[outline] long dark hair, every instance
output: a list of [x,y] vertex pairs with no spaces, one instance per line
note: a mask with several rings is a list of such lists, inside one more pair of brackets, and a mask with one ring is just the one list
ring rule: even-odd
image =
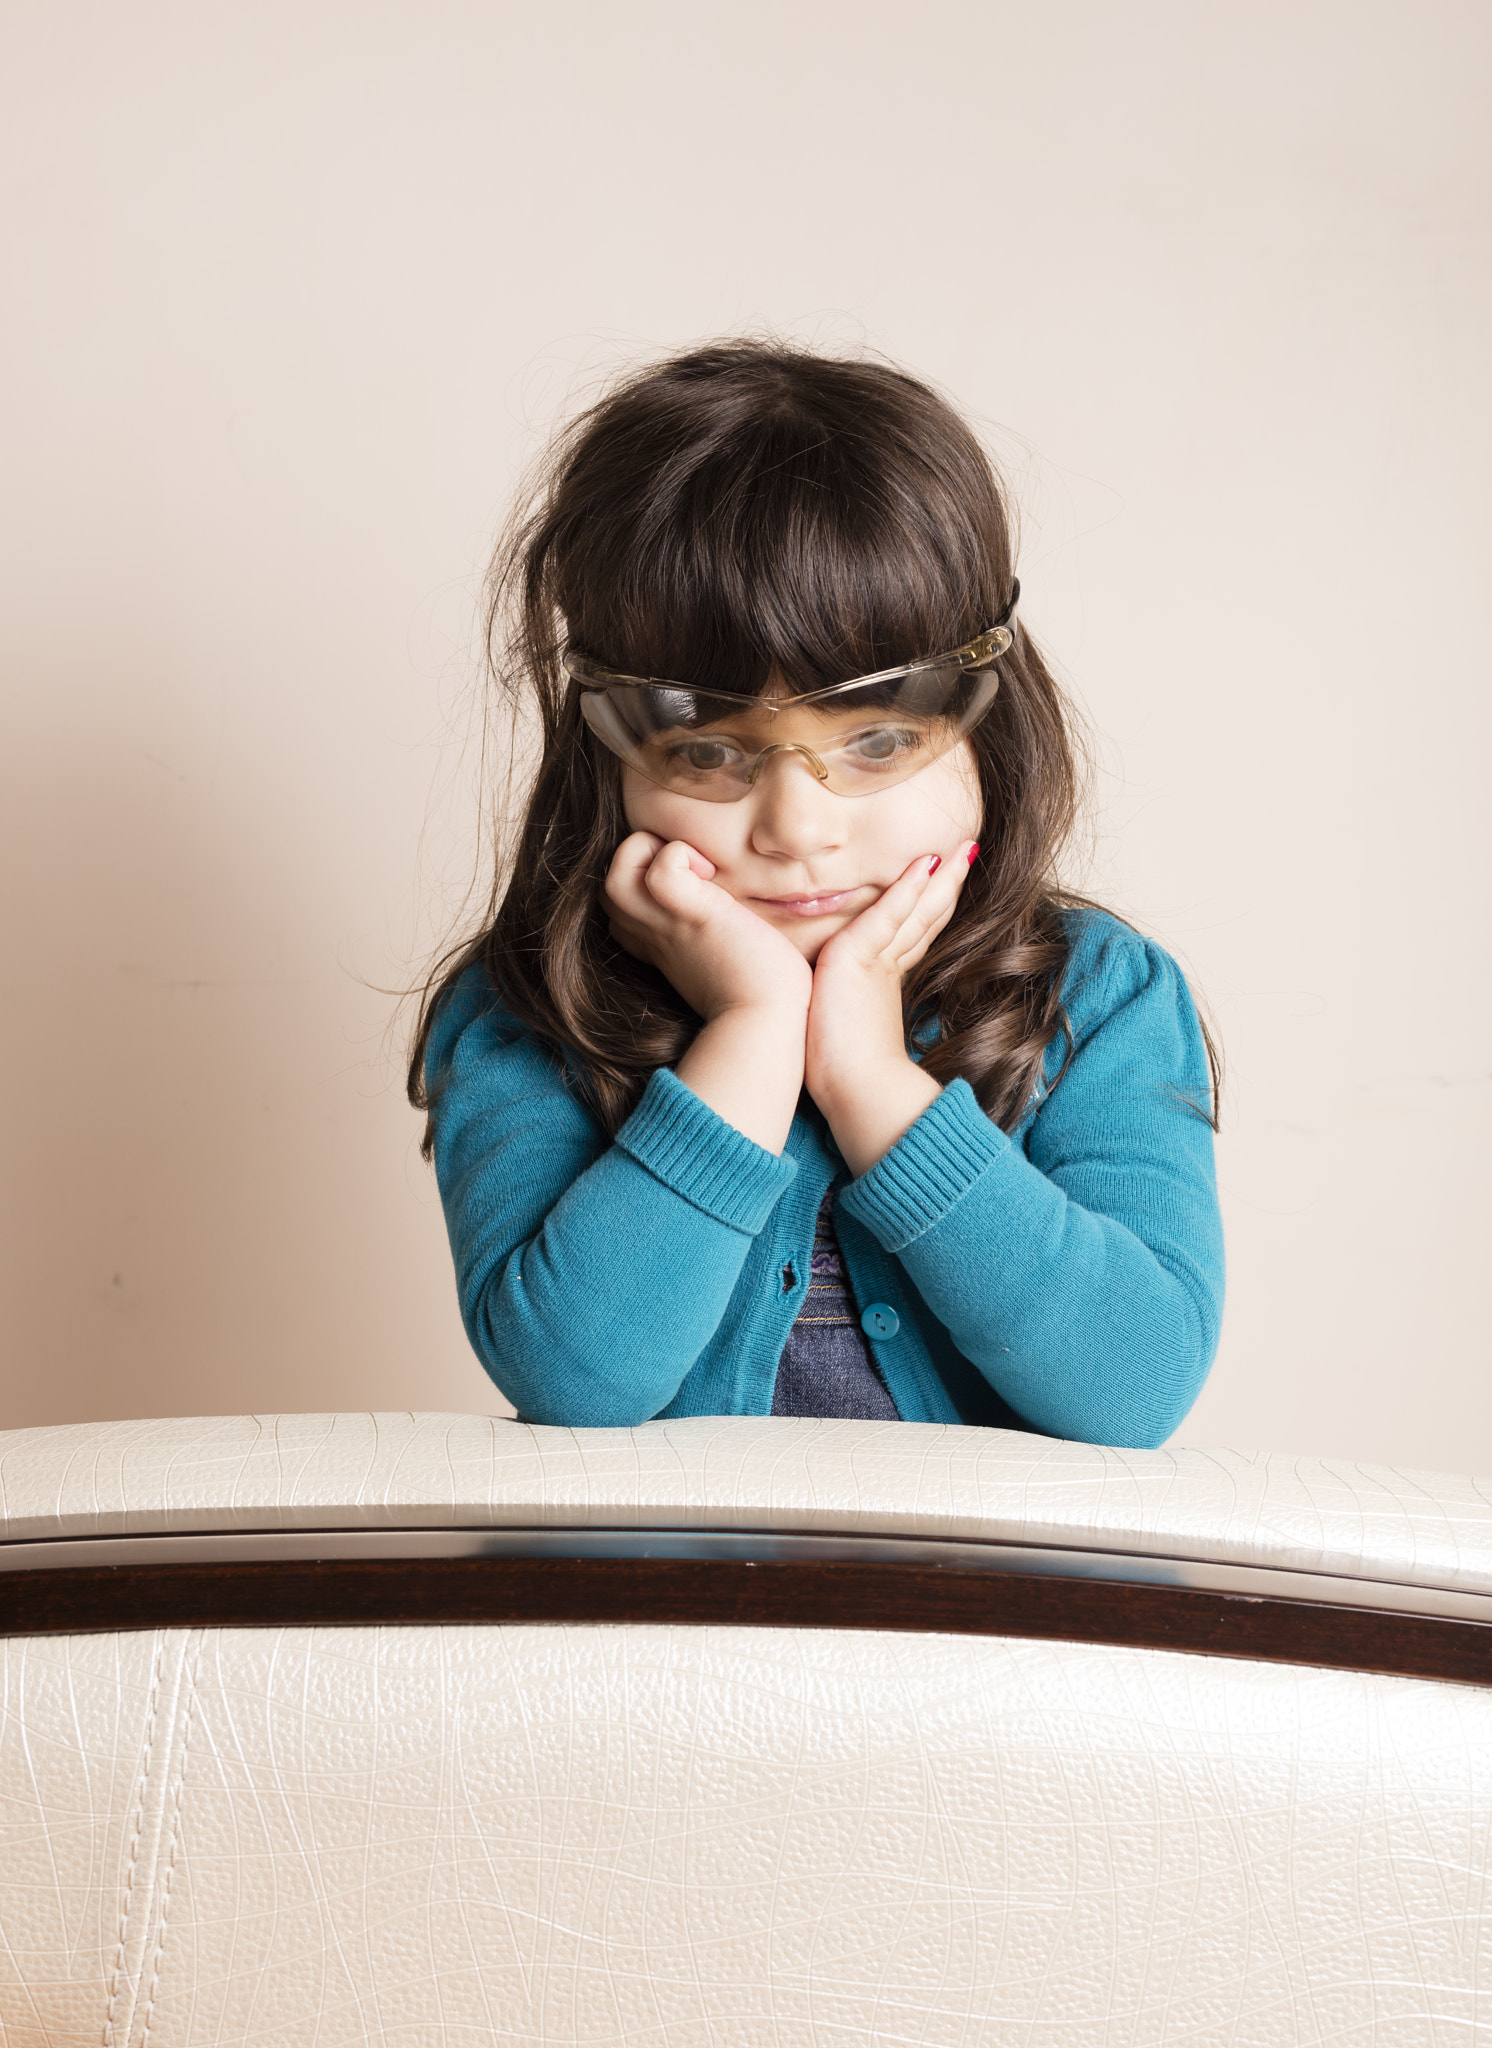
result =
[[[512,710],[535,720],[539,762],[506,880],[500,861],[481,932],[439,960],[425,986],[407,1084],[412,1103],[430,1109],[424,1060],[434,1012],[446,990],[480,960],[508,1009],[552,1045],[609,1134],[631,1113],[652,1071],[681,1057],[700,1022],[662,975],[614,943],[598,895],[615,848],[626,835],[619,762],[588,731],[559,659],[567,644],[617,670],[754,695],[775,675],[803,692],[964,644],[1005,613],[1015,576],[1010,523],[991,463],[965,421],[926,384],[877,361],[831,359],[776,342],[730,340],[690,350],[625,379],[559,434],[495,553],[487,585],[487,642],[492,679]],[[1024,627],[1003,659],[995,706],[970,735],[984,803],[980,853],[951,920],[904,986],[907,1019],[937,1021],[922,1064],[940,1082],[965,1076],[991,1119],[1009,1131],[1028,1107],[1052,1040],[1072,1037],[1059,992],[1070,950],[1062,910],[1097,905],[1061,887],[1054,868],[1077,817],[1080,789],[1071,709]],[[1196,1106],[1214,1124],[1221,1065],[1206,1026],[1213,1104]]]

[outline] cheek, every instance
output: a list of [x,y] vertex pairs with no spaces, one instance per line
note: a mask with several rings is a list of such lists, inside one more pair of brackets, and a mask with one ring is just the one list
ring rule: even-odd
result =
[[952,853],[961,843],[980,835],[983,813],[977,766],[969,743],[965,742],[897,791],[887,792],[887,799],[898,799],[894,828],[898,851],[906,850],[903,865],[921,852]]
[[624,769],[622,790],[624,814],[629,830],[650,832],[667,841],[683,841],[720,866],[726,862],[740,836],[740,821],[732,816],[741,806],[705,803],[668,792],[630,769]]
[[970,742],[966,739],[936,766],[945,774],[944,809],[955,830],[955,840],[977,838],[983,825],[983,805],[977,762]]

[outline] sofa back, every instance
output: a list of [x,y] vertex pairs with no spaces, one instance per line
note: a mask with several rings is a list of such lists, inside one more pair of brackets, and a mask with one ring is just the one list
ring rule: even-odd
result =
[[1466,2042],[1488,2018],[1487,1842],[1492,1835],[1492,1502],[1476,1481],[1226,1453],[1120,1451],[954,1427],[721,1417],[579,1433],[474,1416],[345,1416],[138,1421],[0,1435],[0,2041],[22,2044],[589,2042]]

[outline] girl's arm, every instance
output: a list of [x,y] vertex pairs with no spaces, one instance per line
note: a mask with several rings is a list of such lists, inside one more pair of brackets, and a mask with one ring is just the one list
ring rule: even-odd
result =
[[1035,1116],[1025,1151],[988,1120],[964,1081],[948,1086],[846,1192],[842,1202],[898,1260],[958,1348],[1032,1427],[1057,1437],[1126,1445],[1159,1445],[1178,1424],[1198,1394],[1217,1346],[1223,1290],[1223,1252],[1210,1127],[1203,1113],[1211,1084],[1195,1010],[1180,971],[1161,949],[1107,919],[1094,919],[1076,945],[1065,994],[1077,1048],[1060,1083]]
[[474,967],[447,1000],[432,1032],[427,1067],[433,1098],[436,1169],[454,1257],[463,1323],[485,1369],[525,1419],[574,1425],[635,1425],[665,1407],[717,1328],[749,1248],[797,1169],[726,1122],[675,1074],[661,1069],[613,1143],[608,1144],[553,1056],[497,1004],[484,970]]
[[803,1083],[806,1023],[813,978],[805,960],[771,927],[710,883],[714,865],[684,841],[667,842],[640,830],[623,841],[611,863],[604,891],[612,935],[628,952],[655,965],[705,1022],[675,1069],[679,1077],[726,1122],[772,1152],[782,1152]]
[[935,855],[918,858],[881,896],[823,946],[814,971],[805,1045],[805,1081],[852,1173],[865,1174],[936,1100],[941,1088],[911,1060],[906,1047],[902,981],[950,919],[979,846],[967,840],[946,863]]
[[491,1376],[525,1418],[577,1426],[637,1423],[665,1408],[720,1324],[750,1246],[797,1168],[780,1156],[800,1094],[811,974],[782,936],[711,883],[712,865],[689,846],[637,831],[619,847],[606,880],[606,905],[617,940],[664,972],[704,1022],[676,1070],[655,1073],[636,1109],[609,1147],[549,1053],[498,1008],[484,974],[472,978],[476,1008],[440,1021],[431,1041],[437,1168],[468,1336]]

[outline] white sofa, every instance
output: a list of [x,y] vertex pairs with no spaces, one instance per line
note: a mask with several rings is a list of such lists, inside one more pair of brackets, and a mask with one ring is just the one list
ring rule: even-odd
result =
[[1492,1485],[1461,1479],[1212,1451],[1129,1452],[945,1426],[716,1418],[577,1432],[460,1415],[334,1415],[156,1420],[0,1434],[0,2042],[7,2048],[313,2048],[623,2043],[658,2048],[1018,2044],[1023,2048],[1462,2047],[1492,2038]]

